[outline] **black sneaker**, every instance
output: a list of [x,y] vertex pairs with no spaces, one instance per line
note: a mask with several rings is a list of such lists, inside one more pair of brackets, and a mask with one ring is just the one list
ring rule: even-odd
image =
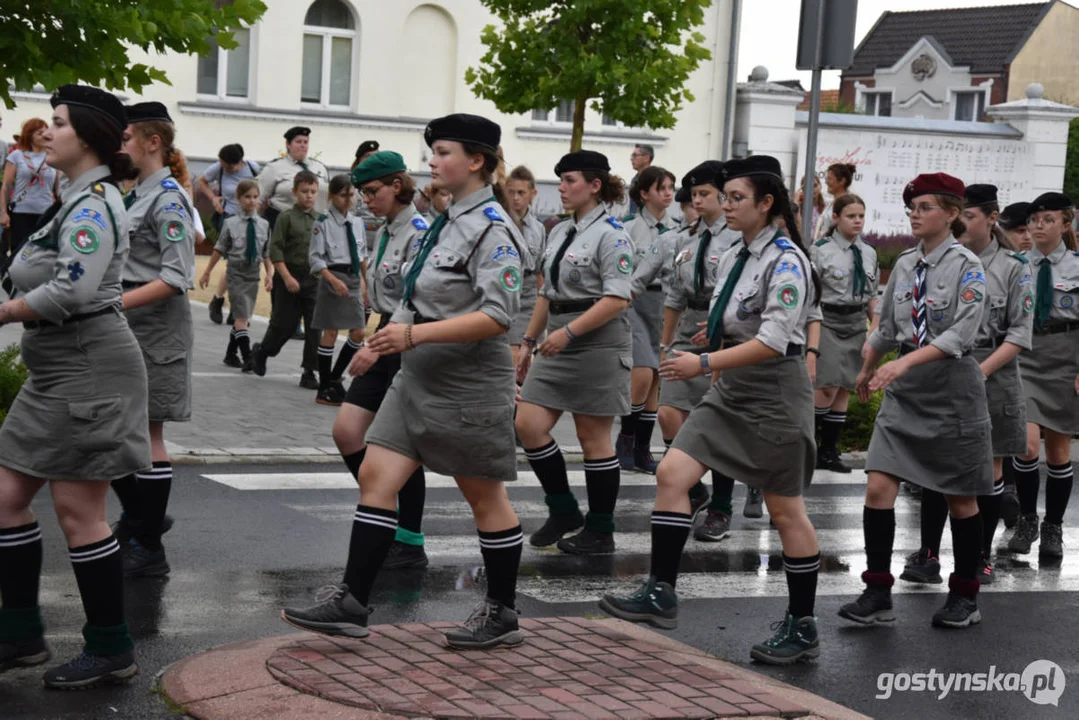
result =
[[243,368],[245,364],[235,353],[224,356],[223,362],[226,366],[239,369]]
[[1017,526],[1021,512],[1016,489],[1014,484],[1009,484],[1004,486],[1004,490],[1001,497],[1001,517],[1007,530]]
[[613,533],[595,531],[586,526],[581,532],[557,542],[558,549],[567,554],[580,555],[602,555],[615,553],[615,545]]
[[51,653],[42,636],[11,642],[0,642],[0,672],[17,667],[27,667],[42,664],[50,659]]
[[[114,536],[120,545],[122,551],[126,551],[137,530],[136,524],[127,518],[126,514],[121,514],[121,518],[110,526]],[[163,519],[161,527],[161,531],[162,535],[167,534],[174,524],[174,520],[171,515],[166,514]]]
[[981,559],[981,571],[978,576],[981,585],[988,585],[993,583],[995,576],[993,566],[988,556],[983,552]]
[[829,471],[846,474],[851,472],[851,468],[845,465],[842,461],[837,451],[832,450],[818,452],[816,468]]
[[646,622],[654,626],[666,629],[677,629],[678,599],[675,590],[666,582],[658,582],[653,575],[647,579],[635,593],[625,597],[617,597],[613,595],[604,595],[599,604],[600,608],[614,617],[635,622]]
[[333,385],[320,389],[316,397],[316,403],[321,405],[334,406],[340,406],[343,402],[345,396],[334,386]]
[[890,588],[877,585],[868,585],[861,595],[856,601],[843,605],[838,613],[840,617],[865,625],[881,623],[891,623],[895,621]]
[[45,672],[43,680],[46,687],[68,690],[78,690],[90,688],[105,684],[124,683],[136,675],[138,671],[133,652],[129,652],[107,656],[93,655],[83,652],[68,662]]
[[912,582],[926,584],[938,584],[942,583],[939,558],[932,555],[930,550],[922,549],[909,556],[900,579]]
[[655,474],[658,464],[649,449],[639,450],[634,452],[634,470],[648,474]]
[[491,598],[487,598],[470,616],[461,627],[448,631],[444,635],[447,646],[454,649],[485,649],[501,645],[517,645],[523,643],[523,636],[519,629],[518,612]]
[[230,310],[230,311],[226,319],[225,318],[225,323],[230,326],[234,324],[234,315],[231,309]]
[[171,571],[163,548],[155,551],[149,549],[140,544],[137,540],[132,539],[127,546],[127,550],[123,555],[123,569],[125,578],[158,577],[166,575]]
[[715,511],[709,510],[702,524],[695,528],[694,533],[694,538],[700,541],[709,542],[719,542],[729,535],[731,519],[729,515],[720,511]]
[[775,665],[787,665],[806,659],[817,658],[820,653],[817,628],[815,618],[809,616],[797,620],[788,612],[784,619],[773,623],[770,628],[776,632],[772,638],[756,645],[751,650],[751,658],[759,662]]
[[1032,513],[1020,517],[1014,533],[1008,544],[1008,551],[1018,554],[1029,554],[1033,543],[1039,539],[1038,516]]
[[529,542],[533,547],[547,547],[560,541],[566,534],[580,530],[584,525],[584,518],[579,510],[571,514],[554,514],[549,516],[542,527],[530,536]]
[[976,596],[966,596],[950,591],[944,606],[933,615],[932,622],[933,627],[954,628],[964,628],[979,623],[981,619]]
[[262,347],[261,343],[255,343],[251,350],[251,359],[252,371],[259,377],[265,376],[266,370],[267,355]]
[[319,390],[319,382],[314,372],[306,369],[303,373],[299,382],[299,387],[310,390]]
[[631,436],[625,436],[620,433],[617,436],[615,446],[616,453],[621,469],[627,471],[634,471],[636,466],[634,449],[635,447],[635,438]]
[[710,500],[710,495],[708,489],[702,482],[699,482],[689,490],[689,495],[691,507],[691,520],[695,521],[699,513],[706,508]]
[[252,359],[250,354],[247,359],[243,360],[241,369],[242,373],[250,373],[254,372],[254,367]]
[[212,323],[220,325],[223,321],[223,313],[224,297],[214,297],[209,303],[209,317]]
[[743,513],[744,517],[754,519],[763,517],[763,494],[761,490],[754,488],[748,488],[746,499],[743,509]]
[[368,621],[371,608],[365,607],[350,594],[346,584],[324,586],[316,595],[316,605],[305,608],[286,608],[281,611],[281,619],[295,627],[324,635],[363,638],[369,636]]
[[430,564],[423,545],[412,545],[400,542],[394,541],[381,568],[385,570],[426,568]]
[[1041,538],[1039,548],[1039,556],[1045,558],[1058,559],[1062,559],[1063,553],[1062,525],[1043,521],[1041,528]]

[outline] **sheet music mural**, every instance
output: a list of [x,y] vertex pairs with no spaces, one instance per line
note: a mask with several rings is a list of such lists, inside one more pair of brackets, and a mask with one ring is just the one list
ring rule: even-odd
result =
[[[1034,160],[1033,143],[1024,140],[915,133],[848,130],[822,128],[818,138],[817,172],[822,184],[827,167],[834,163],[853,163],[858,167],[851,190],[867,201],[866,230],[883,234],[909,234],[910,226],[902,202],[903,189],[908,182],[920,173],[945,172],[961,178],[966,184],[991,183],[998,186],[1001,206],[1014,202],[1031,199],[1034,185]],[[804,133],[800,139],[798,169],[805,166],[806,143]]]

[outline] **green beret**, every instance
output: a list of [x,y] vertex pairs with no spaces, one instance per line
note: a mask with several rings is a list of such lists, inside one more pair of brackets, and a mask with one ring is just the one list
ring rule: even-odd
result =
[[398,172],[408,172],[404,159],[399,153],[391,151],[378,151],[364,160],[354,168],[351,174],[351,184],[358,188],[365,183]]

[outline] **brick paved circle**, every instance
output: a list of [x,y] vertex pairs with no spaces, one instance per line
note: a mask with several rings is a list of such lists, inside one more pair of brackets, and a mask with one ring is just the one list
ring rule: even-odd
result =
[[753,715],[796,717],[810,714],[808,710],[752,684],[697,662],[693,657],[633,639],[604,624],[579,618],[523,619],[524,645],[492,651],[455,651],[445,648],[441,634],[453,624],[441,623],[375,626],[366,641],[314,636],[280,648],[267,660],[267,669],[277,680],[299,691],[358,708],[411,717],[464,718],[583,718],[598,719],[735,717]]

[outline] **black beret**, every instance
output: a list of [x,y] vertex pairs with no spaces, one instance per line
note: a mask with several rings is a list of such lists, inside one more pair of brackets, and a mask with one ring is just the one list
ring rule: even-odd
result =
[[960,179],[945,173],[919,174],[918,176],[905,187],[903,194],[903,202],[906,207],[911,207],[913,198],[928,194],[952,196],[960,200],[965,200],[966,194],[966,187]]
[[173,122],[164,104],[152,101],[133,104],[125,107],[126,118],[128,124],[140,122],[155,121]]
[[1011,230],[1026,225],[1029,215],[1030,202],[1018,202],[1009,205],[1002,210],[998,222],[1004,229]]
[[675,201],[680,204],[690,203],[692,200],[692,194],[690,186],[683,185],[675,194]]
[[1045,211],[1058,211],[1067,210],[1073,208],[1074,204],[1068,196],[1062,193],[1056,192],[1047,192],[1039,196],[1032,201],[1028,210],[1028,217],[1036,212]]
[[717,175],[715,183],[720,188],[728,181],[736,178],[748,176],[771,176],[783,181],[782,169],[778,160],[772,156],[764,155],[755,155],[746,158],[729,160],[723,166]]
[[997,194],[998,190],[997,186],[990,184],[974,184],[966,187],[966,203],[967,207],[977,207],[991,204],[999,202]]
[[103,115],[122,130],[127,126],[127,121],[122,103],[111,93],[91,86],[68,84],[62,86],[55,91],[51,98],[51,105],[54,109],[59,105],[79,106],[95,111]]
[[499,125],[481,116],[462,113],[458,113],[431,120],[425,128],[424,137],[426,143],[430,148],[437,140],[446,140],[475,145],[497,152],[501,138],[501,129]]
[[706,184],[716,184],[716,180],[724,166],[723,162],[713,160],[709,160],[700,164],[687,173],[682,180],[682,187],[692,189],[694,186]]
[[361,143],[358,147],[355,154],[355,158],[361,158],[369,153],[377,152],[380,147],[379,141],[369,140]]
[[308,127],[302,126],[293,126],[283,134],[287,142],[291,142],[296,136],[310,136],[312,130]]
[[554,171],[557,176],[561,177],[562,173],[576,171],[588,171],[610,173],[610,166],[607,157],[601,153],[588,150],[580,150],[564,155],[556,165]]

